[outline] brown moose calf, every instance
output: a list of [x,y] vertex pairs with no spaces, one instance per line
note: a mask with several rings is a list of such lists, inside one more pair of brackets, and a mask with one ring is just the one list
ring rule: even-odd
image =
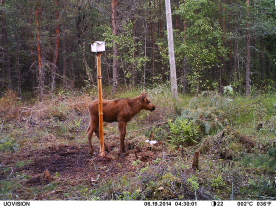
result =
[[[118,122],[118,127],[120,135],[120,156],[122,156],[125,151],[124,139],[126,134],[126,128],[127,122],[131,121],[131,119],[143,109],[152,111],[155,110],[155,105],[151,103],[147,96],[147,93],[144,92],[139,96],[131,99],[125,98],[114,100],[103,100],[103,118],[104,122]],[[94,100],[89,106],[90,120],[90,124],[88,128],[88,137],[89,145],[91,150],[90,152],[93,156],[92,137],[94,131],[99,139],[99,119],[98,104],[98,100]]]

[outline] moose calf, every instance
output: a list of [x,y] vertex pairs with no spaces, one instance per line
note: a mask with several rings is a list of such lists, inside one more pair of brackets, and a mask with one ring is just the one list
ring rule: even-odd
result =
[[[114,100],[103,100],[103,118],[104,122],[118,122],[118,127],[120,135],[120,156],[122,156],[125,151],[124,139],[126,134],[126,128],[127,122],[131,121],[131,119],[143,109],[152,111],[155,110],[155,105],[151,103],[147,96],[149,95],[143,91],[142,94],[139,96],[131,99],[125,98]],[[99,139],[99,119],[98,104],[98,100],[94,100],[89,106],[90,122],[87,132],[88,132],[88,137],[89,145],[91,150],[90,152],[93,156],[92,137],[94,131]]]

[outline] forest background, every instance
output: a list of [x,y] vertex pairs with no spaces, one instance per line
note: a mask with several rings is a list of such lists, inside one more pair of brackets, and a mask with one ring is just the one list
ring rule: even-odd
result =
[[[27,97],[33,94],[38,94],[42,99],[45,94],[54,92],[59,88],[67,89],[78,88],[88,88],[96,85],[97,76],[95,55],[91,53],[90,44],[95,40],[101,40],[106,42],[107,48],[102,58],[103,81],[104,85],[112,87],[115,92],[119,85],[146,86],[167,83],[170,79],[166,27],[165,2],[161,0],[148,1],[144,0],[111,1],[99,0],[51,0],[47,1],[37,0],[24,1],[20,0],[1,1],[1,18],[2,28],[1,33],[0,88],[1,94],[8,89],[18,91],[19,96]],[[256,90],[265,90],[273,87],[276,78],[275,67],[275,5],[273,0],[211,0],[191,0],[181,1],[171,0],[172,8],[177,75],[179,91],[186,93],[199,93],[206,90],[215,90],[222,93],[224,86],[232,85],[236,92],[247,95]]]

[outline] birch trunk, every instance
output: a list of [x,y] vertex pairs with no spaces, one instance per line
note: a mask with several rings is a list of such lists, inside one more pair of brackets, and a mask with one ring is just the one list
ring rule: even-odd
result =
[[172,22],[171,9],[170,0],[165,0],[166,10],[167,29],[168,35],[168,43],[169,51],[170,67],[170,71],[171,85],[172,95],[174,99],[176,99],[178,98],[177,81],[176,74],[175,59],[174,48],[173,33]]

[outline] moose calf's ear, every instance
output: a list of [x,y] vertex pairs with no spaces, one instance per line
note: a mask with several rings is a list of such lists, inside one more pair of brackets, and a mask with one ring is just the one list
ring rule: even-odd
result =
[[141,93],[141,101],[143,101],[148,95],[148,93],[144,91]]
[[143,91],[141,94],[141,96],[147,97],[148,96],[148,92]]

